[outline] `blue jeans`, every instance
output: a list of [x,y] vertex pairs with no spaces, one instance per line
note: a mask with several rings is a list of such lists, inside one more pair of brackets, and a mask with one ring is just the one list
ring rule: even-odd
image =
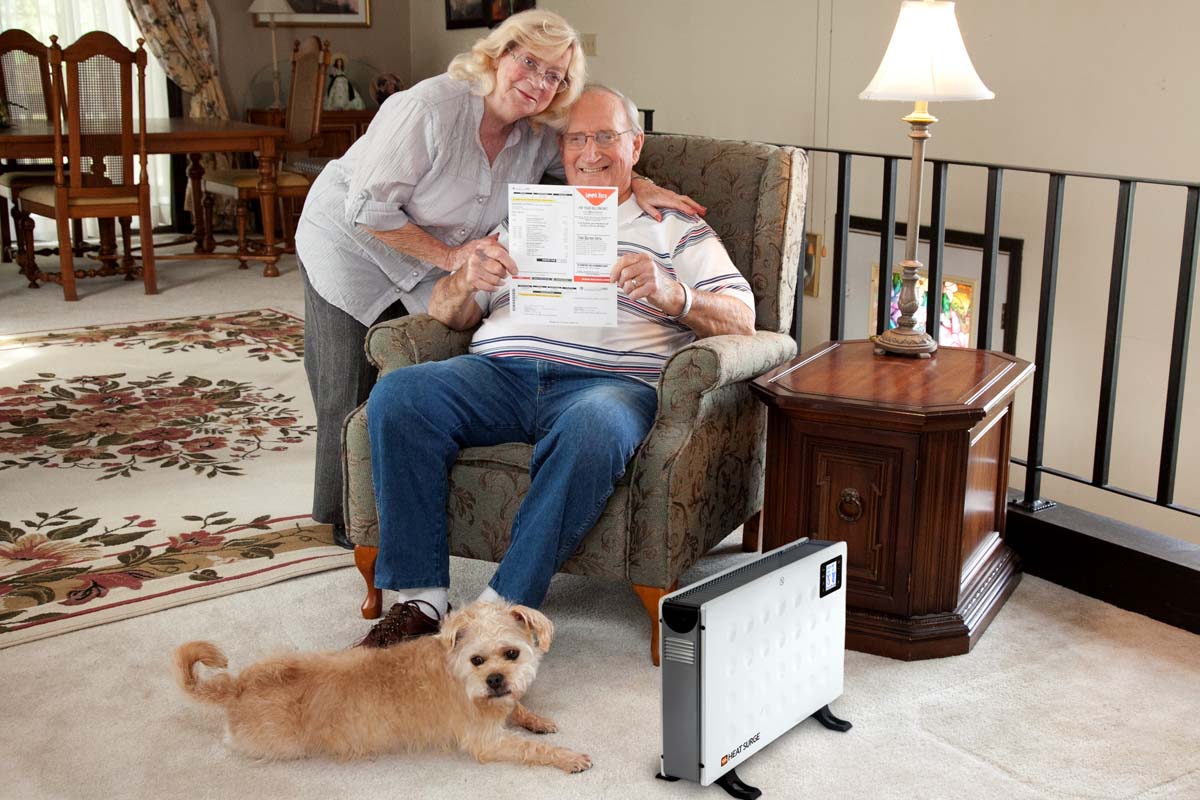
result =
[[450,585],[447,533],[448,476],[461,448],[519,442],[535,445],[530,466],[531,486],[514,519],[509,547],[489,585],[508,601],[536,607],[543,601],[552,576],[571,555],[598,518],[617,481],[653,423],[657,402],[656,389],[642,381],[595,370],[524,358],[496,358],[468,355],[396,370],[377,381],[367,404],[372,470],[381,534],[374,578],[377,588],[400,589]]

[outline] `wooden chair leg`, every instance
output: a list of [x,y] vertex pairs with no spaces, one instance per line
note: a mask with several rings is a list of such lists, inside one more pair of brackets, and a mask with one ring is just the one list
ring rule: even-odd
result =
[[[203,241],[198,241],[196,246],[202,248],[199,252],[211,253],[215,248],[215,241],[213,233],[213,218],[215,201],[214,196],[210,193],[205,193],[202,201],[203,217]],[[198,219],[201,212],[198,209],[195,213]]]
[[73,249],[74,255],[81,257],[85,256],[86,242],[83,233],[83,219],[73,219],[71,222]]
[[[153,237],[153,230],[150,211],[148,190],[144,190],[140,205],[139,228],[139,235],[142,259],[142,274],[145,294],[154,295],[158,293]],[[127,256],[129,252],[129,236],[127,224],[128,218],[122,218],[122,224],[126,231],[125,249]],[[126,276],[133,275],[131,270]]]
[[660,666],[659,645],[659,602],[663,596],[675,590],[679,586],[677,581],[669,588],[664,588],[634,584],[633,588],[643,605],[650,620],[651,632],[651,658],[654,666]]
[[279,202],[280,211],[279,216],[282,231],[283,249],[294,247],[292,228],[292,199],[280,197]]
[[57,224],[59,239],[59,249],[61,276],[61,282],[64,294],[64,301],[77,301],[78,297],[76,289],[74,268],[73,263],[74,257],[71,234],[71,220],[60,214],[57,218]]
[[[102,262],[100,275],[115,274],[119,272],[117,265],[118,260],[116,234],[116,221],[112,218],[98,218],[97,223],[100,236],[100,247],[96,257]],[[82,238],[76,240],[75,254],[80,257],[86,245]],[[75,220],[80,223],[83,220]]]
[[246,203],[238,200],[236,208],[237,238],[237,256],[239,264],[238,269],[244,270],[249,268],[246,258],[247,254],[248,256],[246,230],[249,211]]
[[742,552],[757,552],[760,546],[762,526],[762,511],[760,510],[751,516],[743,525],[742,546]]
[[9,225],[8,208],[8,202],[6,198],[0,196],[0,263],[8,263],[12,261],[15,251],[13,244],[13,236]]
[[[136,266],[136,262],[131,252],[132,248],[131,244],[132,238],[131,231],[132,217],[125,216],[119,218],[122,240],[122,246],[123,252],[121,260],[122,269],[125,271],[126,280],[131,282],[134,278],[134,271]],[[144,224],[139,217],[140,221],[140,226]],[[145,249],[143,240],[143,250]]]
[[12,214],[18,240],[17,259],[28,282],[28,288],[40,288],[38,281],[39,275],[34,248],[34,238],[33,233],[35,224],[30,214],[23,213],[19,208],[14,207]]
[[356,545],[354,552],[355,564],[366,583],[367,590],[366,595],[361,607],[362,616],[366,619],[378,619],[382,612],[382,590],[376,588],[374,582],[375,564],[379,548],[360,545]]

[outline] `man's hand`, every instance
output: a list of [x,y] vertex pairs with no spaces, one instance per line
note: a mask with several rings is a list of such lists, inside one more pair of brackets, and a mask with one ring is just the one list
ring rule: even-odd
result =
[[684,290],[678,282],[660,274],[654,261],[645,253],[625,255],[619,258],[614,265],[611,272],[611,280],[632,300],[639,301],[644,300],[671,316],[675,316],[682,311],[685,300]]

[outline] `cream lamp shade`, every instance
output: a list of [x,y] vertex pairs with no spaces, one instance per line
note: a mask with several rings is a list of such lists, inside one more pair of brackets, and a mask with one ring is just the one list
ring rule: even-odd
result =
[[275,14],[294,13],[294,11],[286,0],[254,0],[247,10],[248,13],[255,14]]
[[876,74],[858,97],[864,100],[903,101],[959,101],[992,99],[995,95],[983,83],[977,74],[965,47],[956,19],[954,2],[923,0],[904,0],[891,39]]

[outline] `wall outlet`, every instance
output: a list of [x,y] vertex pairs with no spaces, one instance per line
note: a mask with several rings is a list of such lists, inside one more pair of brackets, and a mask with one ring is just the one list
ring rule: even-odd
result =
[[580,35],[583,52],[585,56],[597,56],[596,34],[592,33],[584,33]]

